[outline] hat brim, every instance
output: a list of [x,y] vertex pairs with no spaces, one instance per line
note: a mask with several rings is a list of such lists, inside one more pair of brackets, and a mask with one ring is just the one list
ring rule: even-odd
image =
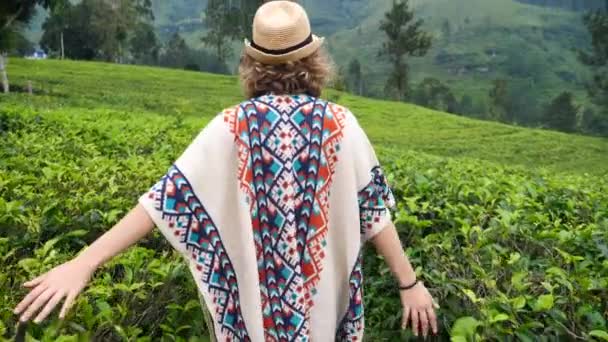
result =
[[245,38],[245,52],[254,59],[263,63],[270,64],[279,64],[292,61],[296,61],[309,56],[319,49],[323,45],[325,38],[314,35],[312,35],[312,42],[296,50],[283,54],[278,55],[265,53],[251,46],[251,42]]

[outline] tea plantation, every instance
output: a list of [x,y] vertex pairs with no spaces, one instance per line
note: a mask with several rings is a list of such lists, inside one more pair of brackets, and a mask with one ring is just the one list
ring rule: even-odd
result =
[[[374,143],[397,198],[396,223],[413,264],[439,302],[440,335],[433,340],[473,341],[478,340],[503,341],[608,340],[608,140],[475,121],[406,104],[371,100],[331,91],[325,96],[349,107],[357,116]],[[49,61],[37,62],[13,59],[8,66],[15,93],[0,98],[0,336],[8,340],[14,336],[16,319],[11,310],[27,291],[19,284],[75,256],[122,217],[163,173],[212,116],[223,108],[242,100],[236,78],[172,70],[93,63]],[[64,322],[59,320],[56,313],[39,325],[32,323],[26,328],[28,340],[51,341],[126,340],[208,341],[195,288],[187,267],[156,230],[145,239],[100,269]],[[369,245],[364,260],[367,341],[416,340],[411,333],[399,330],[400,304],[389,270]],[[23,94],[30,80],[35,95]]]

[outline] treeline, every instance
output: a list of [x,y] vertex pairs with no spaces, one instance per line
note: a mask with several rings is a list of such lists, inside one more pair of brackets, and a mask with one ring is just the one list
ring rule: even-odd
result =
[[43,25],[43,34],[40,45],[52,55],[61,58],[85,60],[99,60],[111,62],[162,66],[220,73],[228,73],[226,65],[215,56],[201,49],[194,49],[188,46],[182,37],[176,33],[164,42],[160,41],[153,25],[154,17],[150,0],[84,0],[76,4],[67,3],[50,11],[50,15]]
[[583,11],[604,10],[608,10],[608,1],[604,0],[515,0],[520,2],[539,6],[550,7],[554,7],[561,8],[574,11]]

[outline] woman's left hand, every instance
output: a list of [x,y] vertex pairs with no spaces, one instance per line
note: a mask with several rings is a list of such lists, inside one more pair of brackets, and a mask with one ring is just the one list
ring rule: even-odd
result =
[[417,336],[421,333],[425,339],[429,331],[429,325],[434,335],[438,333],[437,318],[434,310],[439,307],[422,282],[418,282],[413,288],[406,290],[401,290],[400,293],[403,310],[402,329],[406,329],[409,321],[411,324],[414,335]]

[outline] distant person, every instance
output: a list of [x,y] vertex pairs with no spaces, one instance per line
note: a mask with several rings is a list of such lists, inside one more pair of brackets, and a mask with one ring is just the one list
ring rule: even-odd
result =
[[330,60],[321,48],[325,39],[312,34],[307,14],[300,5],[289,1],[271,1],[259,7],[253,22],[253,41],[246,41],[239,70],[243,88],[249,99],[222,111],[204,128],[158,182],[139,198],[139,203],[117,224],[75,258],[26,283],[31,291],[14,309],[25,322],[42,308],[35,321],[43,320],[63,298],[67,296],[60,313],[61,319],[91,278],[94,270],[148,234],[156,225],[173,247],[186,259],[201,296],[203,309],[210,315],[212,338],[223,341],[353,341],[362,339],[364,327],[362,288],[361,249],[370,240],[385,259],[397,280],[404,312],[403,329],[410,322],[415,334],[427,335],[430,330],[437,333],[436,305],[423,283],[419,281],[404,253],[389,211],[394,199],[372,146],[353,114],[346,108],[319,97],[331,74]]

